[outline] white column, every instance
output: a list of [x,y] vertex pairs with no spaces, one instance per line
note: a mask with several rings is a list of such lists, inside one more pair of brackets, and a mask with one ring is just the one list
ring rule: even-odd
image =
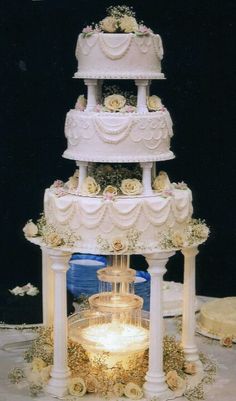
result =
[[78,166],[79,168],[79,180],[78,189],[78,193],[81,194],[83,181],[84,181],[87,176],[88,172],[88,162],[82,161],[76,161],[77,168]]
[[148,98],[150,96],[150,92],[151,80],[148,81],[148,82],[146,94]]
[[149,195],[153,194],[152,187],[152,179],[151,174],[153,162],[141,162],[140,165],[142,169],[142,182],[144,190],[143,193],[145,195]]
[[54,308],[54,276],[53,272],[51,268],[51,261],[50,257],[46,248],[41,247],[42,255],[42,294],[43,300],[42,298],[43,314],[43,324],[46,326],[52,326],[53,322]]
[[102,103],[102,90],[103,80],[98,80],[97,89],[97,103],[100,104]]
[[195,362],[199,360],[199,356],[198,351],[195,340],[195,276],[195,258],[198,253],[197,247],[183,248],[182,252],[184,256],[184,283],[183,306],[182,333],[182,343],[185,355],[187,361]]
[[54,325],[53,329],[54,341],[54,349],[53,366],[51,372],[51,376],[45,390],[50,394],[57,397],[62,397],[66,395],[68,391],[68,380],[70,373],[68,366],[67,357],[67,301],[66,278],[66,273],[69,267],[68,263],[70,258],[71,254],[58,250],[54,250],[50,249],[48,252],[52,262],[51,267],[54,273],[55,281],[54,304]]
[[173,256],[175,252],[162,252],[145,256],[149,266],[148,270],[151,276],[150,310],[150,326],[149,333],[150,337],[149,344],[149,367],[145,378],[144,391],[146,397],[151,398],[155,396],[161,396],[161,400],[167,400],[169,396],[170,392],[165,381],[165,377],[163,369],[163,333],[164,329],[163,324],[163,296],[162,292],[163,282],[163,276],[166,271],[166,267],[169,257]]
[[147,93],[149,82],[149,80],[139,79],[141,80],[135,80],[135,83],[138,89],[137,90],[137,111],[140,113],[148,113],[147,102]]
[[87,87],[87,104],[85,112],[86,111],[94,111],[95,107],[97,103],[97,85],[98,81],[95,79],[85,79],[84,82]]

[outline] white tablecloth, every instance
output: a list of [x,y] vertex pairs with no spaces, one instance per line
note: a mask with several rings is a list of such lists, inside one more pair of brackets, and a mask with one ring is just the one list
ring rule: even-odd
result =
[[[236,401],[236,344],[234,344],[232,348],[225,348],[220,345],[218,341],[209,339],[198,334],[196,338],[199,350],[200,351],[208,355],[217,362],[218,368],[216,380],[213,384],[205,386],[206,397],[205,400],[210,401]],[[23,365],[23,349],[14,349],[3,350],[2,347],[7,343],[12,343],[18,341],[26,341],[33,338],[34,334],[29,330],[4,329],[0,329],[0,401],[31,401],[36,398],[30,397],[26,388],[20,388],[13,384],[9,383],[8,376],[8,372],[14,367]],[[166,334],[171,334],[176,332],[176,325],[173,319],[165,319],[166,325]],[[37,396],[37,401],[52,401],[56,399],[49,396],[49,395]],[[186,401],[186,399],[182,397],[178,401]]]

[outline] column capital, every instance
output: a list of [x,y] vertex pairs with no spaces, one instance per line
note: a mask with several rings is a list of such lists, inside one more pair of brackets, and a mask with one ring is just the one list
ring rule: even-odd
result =
[[166,270],[166,265],[170,257],[174,255],[176,253],[174,252],[161,252],[157,253],[148,255],[144,255],[149,266],[148,271],[149,271],[151,275],[161,275],[165,274]]
[[85,85],[90,86],[97,86],[98,82],[98,80],[96,79],[84,79],[84,81]]
[[140,164],[141,168],[146,169],[151,169],[153,165],[153,162],[140,162]]
[[190,247],[181,249],[182,254],[186,257],[193,257],[197,255],[199,253],[198,246],[194,246]]
[[69,262],[71,255],[71,253],[56,249],[48,249],[48,254],[51,259],[52,263],[50,268],[56,272],[65,272],[68,270],[69,266]]
[[138,86],[148,86],[149,84],[149,80],[147,79],[135,79],[135,85]]
[[76,166],[79,167],[84,167],[82,166],[87,167],[88,166],[88,162],[86,161],[76,161]]

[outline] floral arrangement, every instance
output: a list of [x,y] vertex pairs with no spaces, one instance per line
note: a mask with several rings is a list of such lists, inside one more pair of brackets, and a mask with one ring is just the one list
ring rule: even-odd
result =
[[130,252],[134,250],[138,247],[141,248],[142,244],[138,244],[140,243],[138,241],[141,234],[140,232],[134,229],[130,229],[124,236],[120,237],[112,238],[114,239],[109,240],[105,238],[100,235],[97,236],[97,244],[101,251],[106,252],[113,252],[116,254],[121,254],[125,252]]
[[162,233],[160,239],[159,238],[160,245],[162,249],[177,249],[187,247],[195,246],[204,242],[208,238],[210,231],[206,224],[204,220],[192,218],[188,223],[183,232],[175,231],[170,227],[166,232]]
[[34,286],[30,283],[27,283],[27,284],[21,287],[19,286],[17,286],[11,290],[10,288],[9,291],[12,295],[17,296],[21,296],[21,297],[25,295],[32,296],[36,296],[39,292],[38,288]]
[[[95,112],[109,112],[132,113],[137,111],[137,97],[132,92],[128,91],[123,91],[120,87],[116,85],[111,85],[113,86],[104,87],[104,91],[103,96],[100,103],[97,104],[95,108]],[[165,109],[159,97],[155,95],[147,97],[147,107],[150,112],[160,111],[164,111]],[[80,95],[77,100],[75,105],[75,109],[79,111],[85,111],[87,103],[87,101],[84,95]]]
[[61,230],[57,230],[53,225],[48,223],[46,219],[44,214],[41,214],[41,217],[37,221],[35,225],[31,219],[27,222],[23,229],[25,236],[30,238],[35,237],[41,237],[42,241],[47,245],[51,247],[67,246],[72,247],[77,241],[81,240],[79,236],[69,229]]
[[99,185],[104,196],[106,197],[107,192],[113,193],[113,198],[120,193],[126,195],[134,195],[142,193],[142,186],[140,181],[142,180],[142,173],[141,169],[139,165],[127,164],[117,164],[115,163],[111,165],[107,164],[92,164],[89,168],[89,174],[95,181]]
[[82,34],[84,37],[88,37],[95,33],[103,32],[108,33],[134,33],[138,36],[150,35],[152,32],[152,30],[144,25],[142,21],[137,22],[133,8],[125,5],[120,5],[116,6],[111,6],[107,8],[107,16],[103,19],[97,24],[92,23],[92,24],[87,26],[83,29]]
[[[120,397],[125,396],[131,399],[140,399],[143,395],[143,391],[142,387],[145,381],[145,377],[148,367],[148,350],[142,355],[133,355],[129,360],[128,365],[125,369],[119,361],[112,368],[108,368],[106,361],[108,354],[104,352],[98,355],[96,359],[91,363],[85,350],[81,345],[68,338],[68,363],[71,373],[71,378],[68,384],[68,391],[70,395],[75,397],[76,400],[87,393],[95,393],[106,398],[113,397]],[[176,341],[174,337],[169,336],[165,336],[163,342],[164,371],[166,375],[166,381],[169,388],[177,394],[184,396],[191,401],[195,400],[197,394],[199,399],[204,399],[203,384],[213,382],[216,371],[216,365],[209,358],[202,354],[200,356],[204,366],[205,374],[201,383],[196,387],[189,389],[186,383],[187,376],[196,374],[196,365],[185,361],[183,349],[179,341]],[[16,384],[24,382],[29,388],[31,395],[36,396],[42,392],[50,377],[50,373],[53,362],[53,332],[52,328],[39,327],[37,331],[38,336],[32,343],[30,347],[25,353],[24,358],[27,364],[24,368],[16,367],[9,372],[9,380]]]
[[171,189],[171,184],[168,176],[166,172],[162,171],[160,171],[158,175],[159,176],[156,176],[153,182],[152,186],[155,191],[160,192]]

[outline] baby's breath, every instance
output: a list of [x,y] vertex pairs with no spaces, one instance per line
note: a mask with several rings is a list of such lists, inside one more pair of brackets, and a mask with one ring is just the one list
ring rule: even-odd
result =
[[135,17],[135,12],[133,11],[133,7],[131,7],[124,5],[120,5],[116,6],[111,6],[106,9],[107,15],[111,16],[117,19],[119,19],[123,17],[125,15],[131,17]]

